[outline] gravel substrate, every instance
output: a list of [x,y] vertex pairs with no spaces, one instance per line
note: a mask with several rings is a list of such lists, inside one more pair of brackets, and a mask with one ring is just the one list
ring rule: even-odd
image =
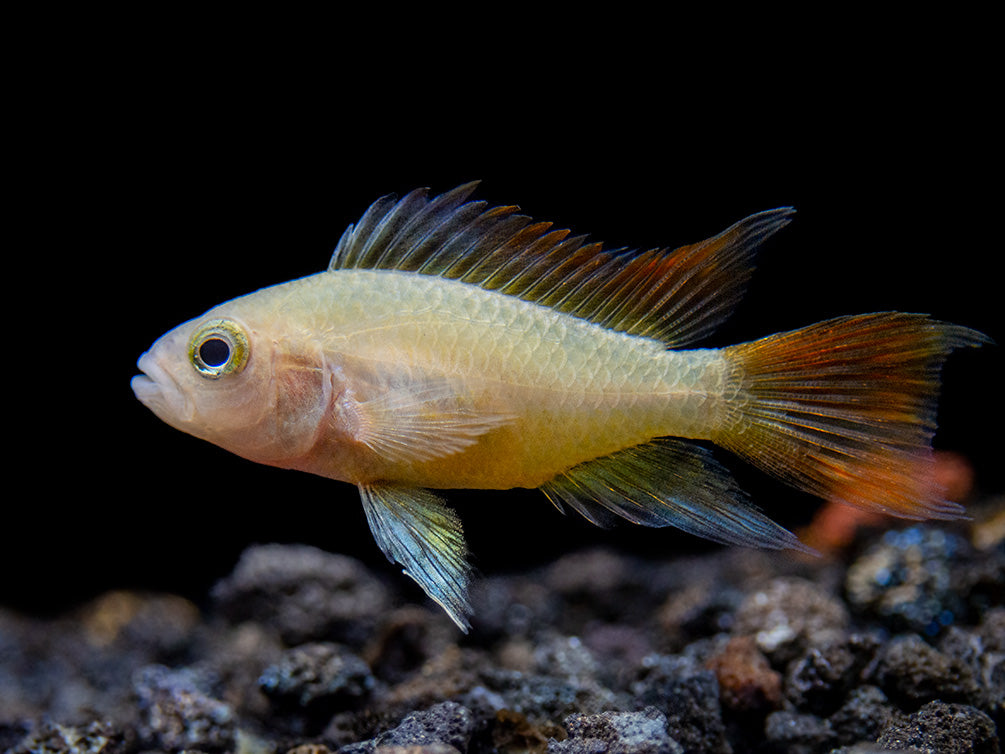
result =
[[405,582],[374,573],[356,560],[304,546],[252,546],[200,607],[176,595],[111,592],[61,618],[42,619],[0,609],[0,749],[12,752],[105,752],[178,751],[319,754],[604,754],[791,752],[998,752],[1005,707],[1005,549],[1000,536],[975,546],[970,528],[920,525],[871,534],[844,558],[811,558],[727,548],[703,556],[650,561],[607,550],[573,552],[534,572],[484,576],[473,588],[473,630],[464,636],[434,604],[408,604],[399,592]]

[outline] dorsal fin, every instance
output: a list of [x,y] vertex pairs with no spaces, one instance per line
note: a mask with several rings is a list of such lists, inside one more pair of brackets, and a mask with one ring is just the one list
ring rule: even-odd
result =
[[514,206],[489,207],[485,201],[466,201],[479,183],[470,182],[429,200],[426,189],[416,189],[399,200],[389,196],[379,199],[342,235],[327,269],[380,269],[408,271],[454,279],[537,303],[618,331],[658,339],[673,347],[684,346],[710,334],[730,313],[742,295],[752,270],[753,252],[762,241],[788,223],[792,208],[781,208],[752,215],[709,240],[672,250],[655,249],[643,252],[603,251],[600,242],[586,243],[584,236],[571,236],[568,230],[551,230],[551,223],[533,221]]

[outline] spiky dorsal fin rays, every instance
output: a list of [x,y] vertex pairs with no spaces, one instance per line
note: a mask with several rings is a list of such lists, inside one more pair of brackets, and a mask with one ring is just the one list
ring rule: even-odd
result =
[[763,240],[787,225],[794,209],[780,208],[749,216],[712,238],[671,251],[655,249],[641,253],[606,253],[597,255],[603,260],[602,266],[576,282],[575,286],[556,300],[552,294],[539,302],[611,329],[660,340],[669,347],[677,348],[691,344],[711,334],[731,313],[743,294],[753,269],[753,253]]
[[673,526],[695,535],[721,543],[776,549],[790,549],[813,552],[788,531],[765,516],[752,506],[724,467],[718,464],[707,450],[691,442],[670,438],[662,438],[572,467],[541,487],[545,495],[561,510],[564,503],[597,525],[606,525],[615,515],[641,525],[655,527]]
[[725,320],[741,297],[752,270],[753,253],[761,242],[788,223],[792,208],[780,208],[750,216],[709,240],[672,250],[653,250],[645,252],[603,251],[599,243],[585,244],[585,239],[518,214],[515,206],[487,208],[485,202],[466,202],[478,183],[472,182],[429,200],[424,189],[414,190],[398,201],[386,196],[373,204],[357,224],[346,229],[329,263],[329,271],[354,268],[408,271],[454,279],[543,305],[615,330],[661,340],[669,347],[682,347],[706,336]]
[[436,495],[424,489],[400,487],[391,485],[361,485],[359,489],[367,519],[377,544],[388,559],[401,565],[405,573],[417,582],[427,595],[441,606],[462,631],[466,632],[471,628],[467,617],[472,611],[466,595],[472,569],[467,560],[467,549],[460,520]]

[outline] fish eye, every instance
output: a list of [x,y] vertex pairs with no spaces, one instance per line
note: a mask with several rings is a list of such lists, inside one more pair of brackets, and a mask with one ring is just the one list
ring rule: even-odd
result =
[[220,338],[211,338],[204,341],[199,347],[199,356],[203,363],[212,368],[218,368],[222,366],[230,359],[231,351],[229,342]]
[[250,351],[249,344],[246,334],[238,324],[230,320],[212,320],[205,323],[195,331],[189,343],[188,353],[190,362],[200,375],[210,379],[217,379],[226,375],[238,373],[245,367]]

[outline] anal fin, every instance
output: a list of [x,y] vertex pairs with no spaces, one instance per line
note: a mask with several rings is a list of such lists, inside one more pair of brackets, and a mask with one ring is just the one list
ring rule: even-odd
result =
[[367,519],[378,546],[389,560],[402,565],[404,572],[418,583],[430,598],[437,602],[465,633],[470,627],[467,616],[472,612],[466,596],[471,569],[467,561],[467,549],[460,520],[437,496],[425,489],[382,485],[363,485],[359,487]]
[[671,438],[662,438],[572,467],[540,488],[560,510],[565,503],[595,524],[605,525],[617,516],[641,525],[655,527],[674,526],[687,532],[716,542],[773,549],[790,549],[813,552],[791,533],[753,507],[726,469],[716,462],[707,450],[693,443]]

